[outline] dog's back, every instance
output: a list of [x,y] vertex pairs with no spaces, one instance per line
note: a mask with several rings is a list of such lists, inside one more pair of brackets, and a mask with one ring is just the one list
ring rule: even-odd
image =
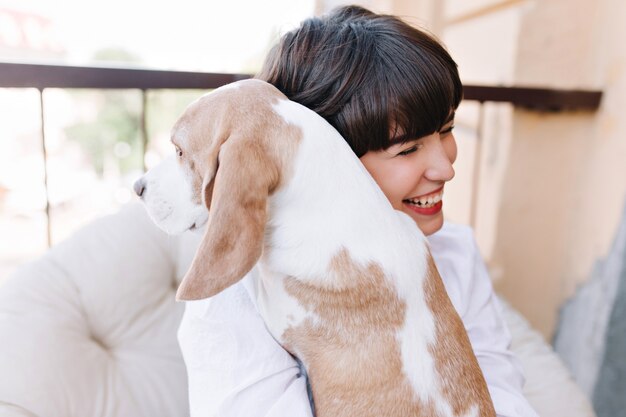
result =
[[338,133],[318,115],[295,103],[284,100],[272,107],[288,123],[299,127],[301,132],[291,178],[271,197],[263,263],[263,282],[267,287],[260,301],[269,320],[279,315],[292,317],[271,328],[275,337],[303,361],[308,370],[319,416],[435,416],[494,415],[489,393],[460,318],[451,304],[428,249],[425,238],[412,219],[393,208],[378,186]]

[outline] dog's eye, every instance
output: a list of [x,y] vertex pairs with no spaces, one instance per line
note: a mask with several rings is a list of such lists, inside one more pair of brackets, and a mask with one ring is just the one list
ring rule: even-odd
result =
[[179,158],[183,156],[183,150],[178,147],[176,147],[176,153]]

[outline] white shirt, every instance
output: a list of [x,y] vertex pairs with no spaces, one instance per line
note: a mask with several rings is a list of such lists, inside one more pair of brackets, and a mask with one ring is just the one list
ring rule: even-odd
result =
[[[188,373],[190,409],[191,417],[311,417],[305,378],[301,376],[297,363],[270,335],[253,301],[257,299],[251,281],[257,272],[253,270],[241,281],[211,299],[188,302],[178,335]],[[509,350],[511,336],[505,324],[486,269],[471,231],[469,227],[445,223],[442,229],[428,238],[433,256],[450,298],[462,320],[487,383],[497,415],[501,417],[538,417],[522,394],[524,380],[519,363]]]

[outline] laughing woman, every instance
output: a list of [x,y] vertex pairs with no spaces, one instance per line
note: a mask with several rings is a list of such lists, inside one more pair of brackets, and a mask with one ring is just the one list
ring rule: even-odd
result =
[[[535,413],[522,394],[524,379],[518,362],[509,350],[510,335],[505,325],[484,264],[469,228],[444,222],[443,212],[445,184],[454,178],[453,164],[458,153],[453,132],[455,111],[462,97],[462,87],[455,62],[435,38],[391,16],[379,15],[359,7],[350,6],[337,9],[325,17],[308,19],[298,28],[284,35],[270,53],[258,77],[273,84],[289,98],[317,112],[340,132],[394,207],[410,216],[428,238],[433,256],[452,302],[463,321],[486,381],[498,416],[515,417],[535,417]],[[307,394],[306,381],[295,360],[271,338],[256,310],[254,288],[245,284],[236,285],[205,308],[188,308],[179,333],[183,353],[197,350],[198,346],[214,346],[201,357],[186,354],[191,392],[191,416],[244,416],[305,417],[313,414]]]

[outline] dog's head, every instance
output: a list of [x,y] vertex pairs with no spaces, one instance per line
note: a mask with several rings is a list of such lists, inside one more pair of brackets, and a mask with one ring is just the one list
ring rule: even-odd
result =
[[295,150],[299,132],[274,112],[272,105],[285,97],[271,85],[258,80],[247,80],[223,87],[198,99],[189,106],[173,127],[171,137],[174,148],[174,155],[152,169],[135,183],[135,190],[144,202],[151,217],[167,233],[178,233],[206,225],[205,234],[192,263],[177,292],[177,300],[189,300],[205,298],[216,294],[241,279],[254,265],[261,256],[269,195],[278,188],[287,172]]

